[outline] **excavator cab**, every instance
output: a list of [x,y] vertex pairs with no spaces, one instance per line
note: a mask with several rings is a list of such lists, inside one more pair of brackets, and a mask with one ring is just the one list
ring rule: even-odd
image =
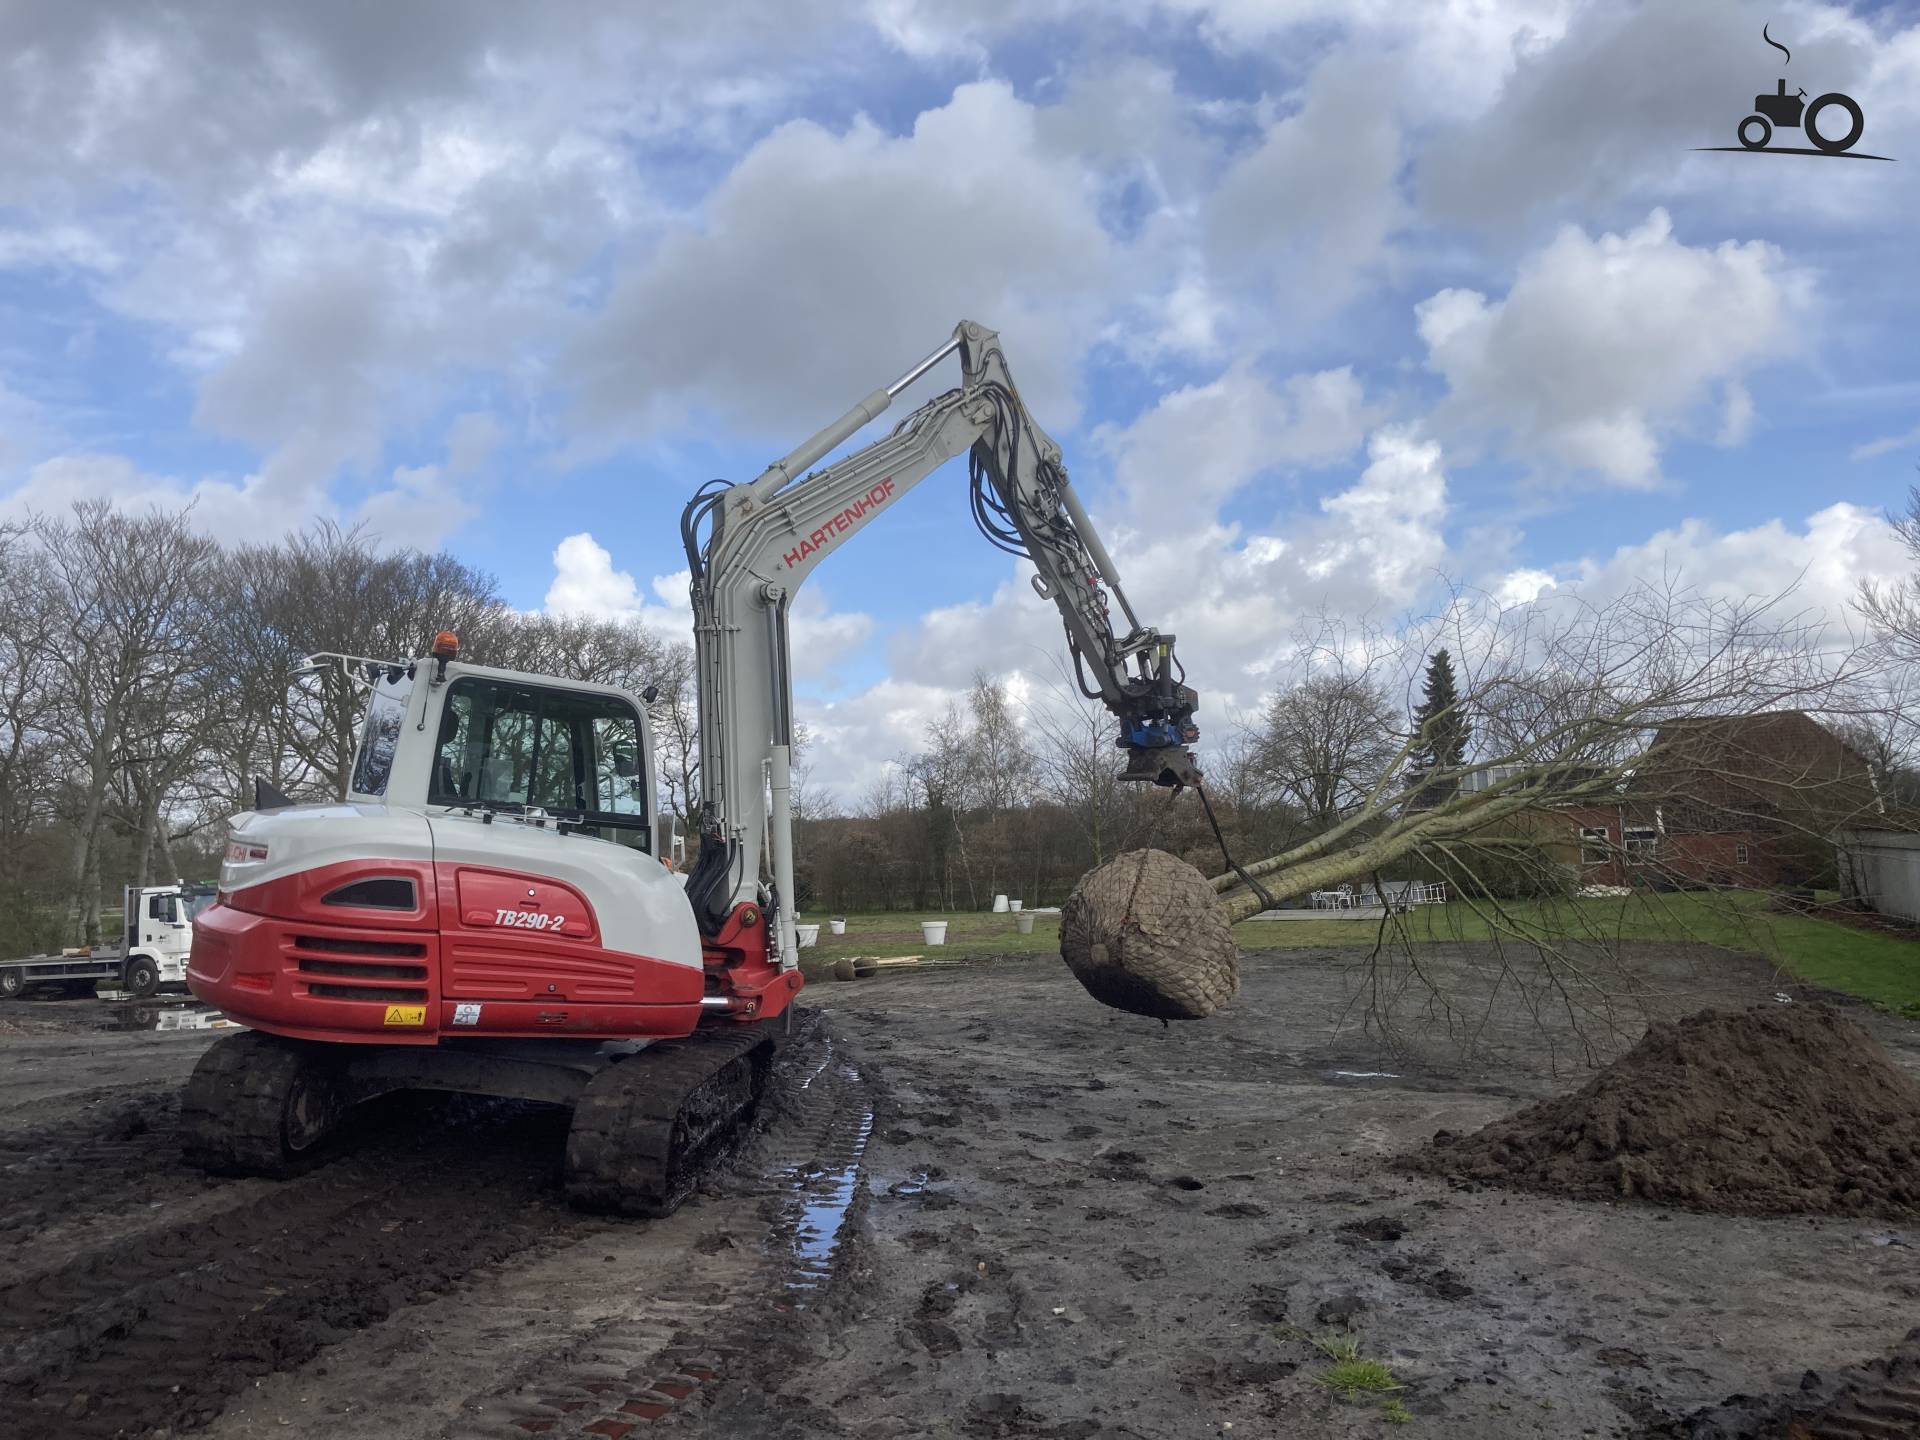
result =
[[391,1090],[440,1089],[573,1105],[577,1125],[567,1169],[569,1192],[587,1205],[649,1213],[671,1207],[721,1123],[753,1105],[775,1041],[767,1023],[800,988],[800,978],[767,963],[764,924],[734,923],[724,953],[704,945],[678,878],[654,857],[652,744],[643,702],[622,688],[463,664],[450,651],[403,663],[320,656],[322,667],[351,676],[367,690],[365,720],[342,802],[280,805],[235,816],[216,901],[199,919],[187,980],[195,995],[249,1029],[209,1049],[185,1091],[183,1133],[188,1157],[217,1172],[285,1174],[311,1163],[354,1105]]

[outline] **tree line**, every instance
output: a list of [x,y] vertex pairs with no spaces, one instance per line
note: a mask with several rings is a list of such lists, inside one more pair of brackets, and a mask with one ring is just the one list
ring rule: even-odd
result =
[[[1920,799],[1907,694],[1920,667],[1920,582],[1861,593],[1870,643],[1835,647],[1827,625],[1776,596],[1736,603],[1648,585],[1610,601],[1502,609],[1484,596],[1461,595],[1428,619],[1370,633],[1327,621],[1294,636],[1286,683],[1249,716],[1212,716],[1202,755],[1212,816],[1189,796],[1120,782],[1111,716],[1061,673],[1010,683],[983,673],[863,795],[835,797],[799,755],[797,900],[804,911],[977,909],[1004,893],[1034,906],[1058,903],[1086,870],[1128,849],[1155,844],[1219,875],[1226,856],[1292,860],[1264,872],[1314,884],[1335,872],[1409,875],[1472,852],[1473,826],[1525,804],[1544,784],[1596,796],[1631,772],[1649,734],[1672,718],[1798,706],[1818,711],[1871,763],[1885,795]],[[275,541],[223,546],[198,533],[189,510],[132,513],[98,501],[0,529],[0,956],[101,937],[103,899],[124,884],[214,875],[228,817],[250,805],[256,776],[297,799],[338,798],[352,764],[365,698],[337,675],[289,683],[304,656],[325,651],[389,660],[424,654],[438,630],[453,629],[474,662],[646,690],[656,749],[657,805],[693,833],[701,788],[692,646],[634,623],[521,613],[505,602],[494,579],[448,553],[385,548],[367,533],[320,522]],[[1920,494],[1901,526],[1920,570]]]
[[217,871],[227,818],[251,806],[256,777],[301,800],[339,798],[352,763],[365,698],[338,675],[291,680],[305,656],[325,651],[387,660],[423,655],[440,629],[456,631],[468,659],[519,670],[658,690],[651,709],[663,803],[686,815],[696,789],[697,742],[691,646],[628,623],[520,613],[504,602],[493,579],[449,554],[384,549],[366,532],[320,522],[276,541],[223,546],[197,532],[190,510],[134,513],[92,500],[66,513],[0,528],[0,956],[102,938],[102,910],[121,885],[211,878]]

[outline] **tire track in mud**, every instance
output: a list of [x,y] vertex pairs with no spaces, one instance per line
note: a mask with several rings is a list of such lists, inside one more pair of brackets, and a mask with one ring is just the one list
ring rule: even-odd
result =
[[84,1196],[87,1211],[124,1211],[162,1188],[189,1188],[190,1178],[173,1174],[178,1150],[174,1135],[178,1107],[175,1095],[130,1095],[124,1092],[107,1092],[79,1118],[0,1132],[0,1256],[12,1251],[10,1270],[27,1262],[46,1227],[72,1216],[76,1192]]
[[564,1353],[517,1357],[513,1380],[460,1406],[467,1416],[444,1437],[624,1437],[629,1427],[673,1414],[707,1411],[721,1394],[744,1382],[756,1387],[768,1368],[767,1318],[816,1306],[833,1287],[844,1245],[859,1222],[864,1149],[874,1124],[874,1091],[841,1037],[819,1016],[802,1012],[773,1069],[759,1115],[729,1170],[702,1185],[705,1204],[655,1224],[702,1228],[685,1270],[651,1279],[645,1300],[632,1315],[599,1327],[589,1341]]
[[[256,1182],[203,1182],[210,1191],[230,1190],[237,1203],[220,1212],[96,1246],[0,1288],[0,1436],[109,1437],[205,1424],[250,1377],[298,1366],[332,1341],[559,1232],[594,1223],[567,1210],[558,1194],[557,1165],[565,1131],[564,1113],[534,1107],[438,1100],[390,1105],[365,1118],[355,1152],[298,1180],[263,1188]],[[35,1206],[86,1209],[115,1203],[117,1177],[96,1163],[54,1169],[71,1183],[63,1198],[56,1182],[26,1167]],[[151,1131],[173,1167],[171,1115]]]

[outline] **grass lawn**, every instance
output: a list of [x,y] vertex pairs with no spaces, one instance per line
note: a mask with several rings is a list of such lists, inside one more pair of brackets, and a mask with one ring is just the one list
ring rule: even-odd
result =
[[[1521,924],[1546,926],[1559,936],[1650,940],[1689,940],[1763,955],[1803,981],[1855,995],[1920,1017],[1920,943],[1800,915],[1770,911],[1761,894],[1735,893],[1640,894],[1614,899],[1516,903],[1508,907]],[[946,946],[932,948],[923,943],[917,914],[895,913],[848,915],[846,936],[830,936],[823,914],[804,917],[822,924],[818,945],[806,953],[806,969],[824,968],[843,956],[925,955],[955,957],[1058,953],[1058,915],[1037,915],[1032,935],[1018,935],[1013,914],[951,913]],[[1253,922],[1237,926],[1240,944],[1248,950],[1372,945],[1380,933],[1378,921]],[[1485,941],[1492,936],[1488,921],[1469,904],[1421,907],[1392,921],[1410,942]]]

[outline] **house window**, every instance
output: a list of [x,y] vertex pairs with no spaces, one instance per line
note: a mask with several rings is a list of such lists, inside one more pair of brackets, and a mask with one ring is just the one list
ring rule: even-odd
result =
[[1610,846],[1607,828],[1603,827],[1582,827],[1580,833],[1581,863],[1585,865],[1605,864],[1610,859]]
[[1650,828],[1626,828],[1623,836],[1624,842],[1623,847],[1629,864],[1645,864],[1653,859],[1657,835],[1657,830]]
[[1736,864],[1743,866],[1749,864],[1749,850],[1747,844],[1736,844],[1735,849],[1735,856]]

